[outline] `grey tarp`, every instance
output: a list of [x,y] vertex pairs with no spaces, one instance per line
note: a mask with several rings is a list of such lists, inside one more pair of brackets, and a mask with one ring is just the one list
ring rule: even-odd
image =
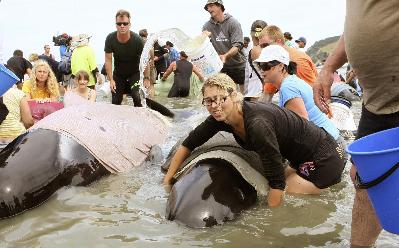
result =
[[[175,176],[177,179],[186,172],[186,170],[199,161],[208,158],[221,158],[227,161],[237,169],[246,181],[250,183],[257,191],[259,195],[266,195],[269,187],[263,171],[262,163],[257,153],[243,149],[236,142],[232,134],[224,132],[219,132],[203,145],[195,149],[183,163]],[[182,139],[172,150],[168,157],[168,158],[163,167],[164,170],[169,166],[170,160],[176,149],[181,144]]]
[[72,93],[67,93],[64,98],[64,102],[66,107],[49,115],[35,124],[30,130],[38,129],[39,128],[53,130],[74,138],[80,144],[93,154],[104,166],[108,170],[112,173],[123,172],[141,164],[147,157],[152,146],[162,143],[167,134],[167,122],[151,109],[128,106],[121,106],[104,103],[93,103],[85,100]]

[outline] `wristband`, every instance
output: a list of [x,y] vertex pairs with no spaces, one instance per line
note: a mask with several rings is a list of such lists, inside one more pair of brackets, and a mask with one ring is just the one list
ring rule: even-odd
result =
[[144,76],[143,80],[147,80],[145,79],[150,80],[150,78],[146,76]]

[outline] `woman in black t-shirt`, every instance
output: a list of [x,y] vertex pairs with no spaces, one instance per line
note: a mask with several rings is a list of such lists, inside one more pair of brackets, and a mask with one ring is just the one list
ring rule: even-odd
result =
[[[203,144],[219,131],[226,131],[232,133],[238,143],[245,149],[257,152],[263,164],[265,176],[269,183],[270,189],[268,197],[268,206],[275,206],[280,205],[284,191],[291,193],[318,194],[325,188],[340,182],[342,172],[344,168],[343,153],[332,136],[322,129],[291,111],[269,103],[258,103],[242,102],[243,96],[237,91],[234,81],[225,74],[219,74],[209,77],[205,82],[202,90],[203,96],[203,104],[211,114],[206,120],[193,130],[178,149],[173,157],[168,171],[164,179],[164,185],[170,184],[174,175],[182,163],[195,148]],[[290,166],[284,169],[283,162],[284,157],[290,162]]]

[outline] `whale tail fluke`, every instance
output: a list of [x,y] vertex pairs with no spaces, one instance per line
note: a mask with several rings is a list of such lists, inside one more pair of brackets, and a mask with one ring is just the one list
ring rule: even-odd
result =
[[149,98],[146,98],[146,103],[149,108],[158,112],[165,116],[173,118],[176,115],[173,112],[163,105]]

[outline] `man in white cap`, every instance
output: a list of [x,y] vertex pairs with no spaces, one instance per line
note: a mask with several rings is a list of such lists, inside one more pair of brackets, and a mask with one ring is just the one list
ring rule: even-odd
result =
[[244,92],[245,71],[246,59],[243,50],[243,45],[244,43],[241,25],[237,20],[228,13],[224,13],[225,9],[222,0],[208,0],[204,8],[205,10],[209,12],[211,17],[210,20],[205,23],[203,27],[203,31],[207,31],[211,39],[213,45],[223,63],[223,67],[221,71],[231,77],[236,84],[239,84],[241,92]]

